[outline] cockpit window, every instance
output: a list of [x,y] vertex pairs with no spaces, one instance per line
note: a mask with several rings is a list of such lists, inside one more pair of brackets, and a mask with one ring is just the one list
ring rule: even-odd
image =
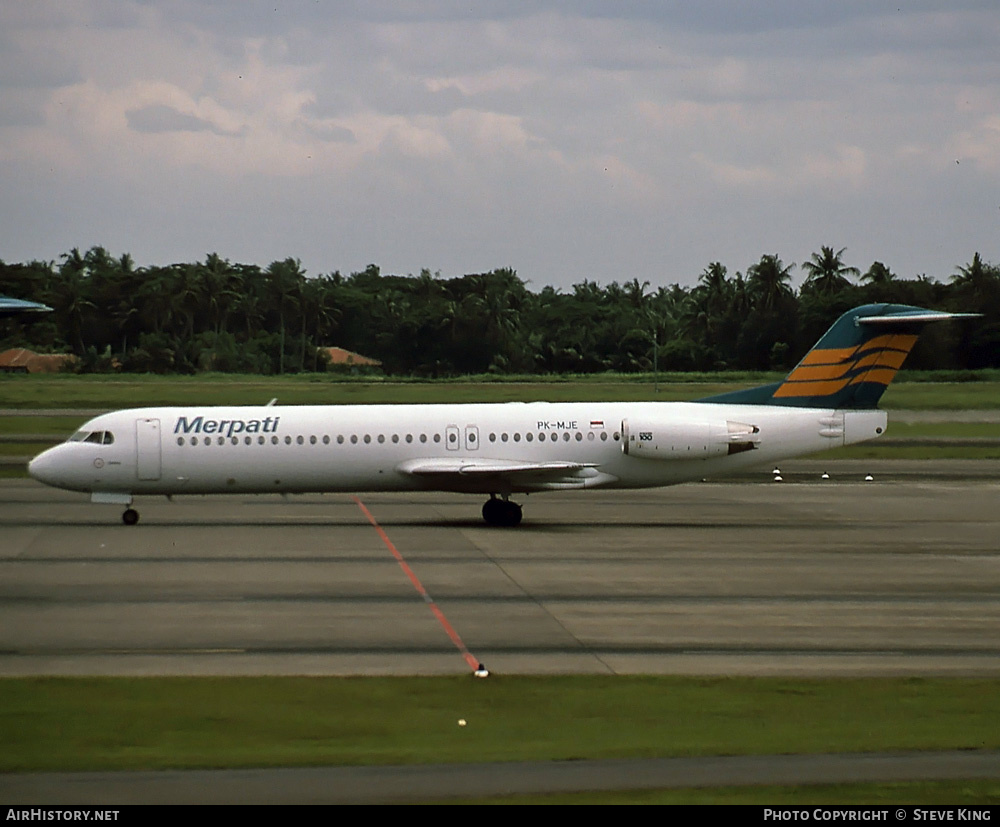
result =
[[89,432],[81,430],[74,434],[69,440],[73,442],[84,442],[94,444],[110,445],[115,443],[113,432],[107,431],[99,431]]

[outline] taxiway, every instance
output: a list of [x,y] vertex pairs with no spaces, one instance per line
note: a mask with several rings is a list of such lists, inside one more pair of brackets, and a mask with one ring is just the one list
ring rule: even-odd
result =
[[307,674],[449,674],[469,669],[427,604],[434,601],[472,655],[494,672],[794,675],[1000,675],[1000,462],[874,464],[875,481],[864,483],[861,463],[838,463],[826,482],[813,462],[790,463],[778,484],[767,470],[737,482],[695,484],[657,491],[553,493],[526,498],[524,524],[515,530],[486,527],[478,518],[478,499],[443,494],[363,495],[362,500],[427,592],[422,597],[353,499],[343,496],[138,499],[142,523],[125,528],[115,507],[90,505],[86,497],[19,480],[0,481],[0,675]]

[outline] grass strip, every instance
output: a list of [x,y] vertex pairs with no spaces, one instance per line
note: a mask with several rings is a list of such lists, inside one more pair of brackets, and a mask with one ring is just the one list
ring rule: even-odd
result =
[[[698,374],[698,381],[662,380],[657,387],[647,378],[616,374],[581,377],[531,377],[523,381],[491,381],[484,377],[434,381],[397,381],[345,380],[325,375],[258,377],[207,374],[196,376],[134,376],[12,375],[0,376],[0,408],[78,408],[107,410],[143,406],[178,405],[259,405],[276,396],[281,404],[376,404],[532,401],[687,401],[780,379],[780,374]],[[992,409],[1000,406],[1000,381],[954,382],[894,381],[880,403],[887,409],[972,410]]]
[[9,678],[0,681],[0,771],[15,771],[357,765],[674,756],[1000,748],[1000,681],[981,679],[871,679],[817,680],[616,676],[495,676],[483,681],[465,675],[453,677],[369,678]]

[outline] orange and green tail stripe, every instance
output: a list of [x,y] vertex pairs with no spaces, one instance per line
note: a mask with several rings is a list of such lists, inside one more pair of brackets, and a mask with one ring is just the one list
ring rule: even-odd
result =
[[919,337],[911,334],[882,335],[853,348],[814,348],[786,378],[774,393],[774,397],[828,396],[838,393],[848,386],[867,382],[880,384],[884,387],[890,383]]
[[781,383],[711,397],[700,401],[826,408],[874,408],[915,344],[923,327],[930,322],[976,314],[955,314],[932,311],[904,305],[877,304],[858,307],[841,316]]

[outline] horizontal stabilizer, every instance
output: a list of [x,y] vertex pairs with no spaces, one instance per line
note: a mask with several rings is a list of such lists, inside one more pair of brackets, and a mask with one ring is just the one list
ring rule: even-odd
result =
[[875,324],[884,325],[914,323],[928,323],[953,319],[979,317],[983,314],[973,313],[951,313],[940,311],[930,311],[916,310],[884,315],[877,315],[860,317],[856,320],[858,324]]

